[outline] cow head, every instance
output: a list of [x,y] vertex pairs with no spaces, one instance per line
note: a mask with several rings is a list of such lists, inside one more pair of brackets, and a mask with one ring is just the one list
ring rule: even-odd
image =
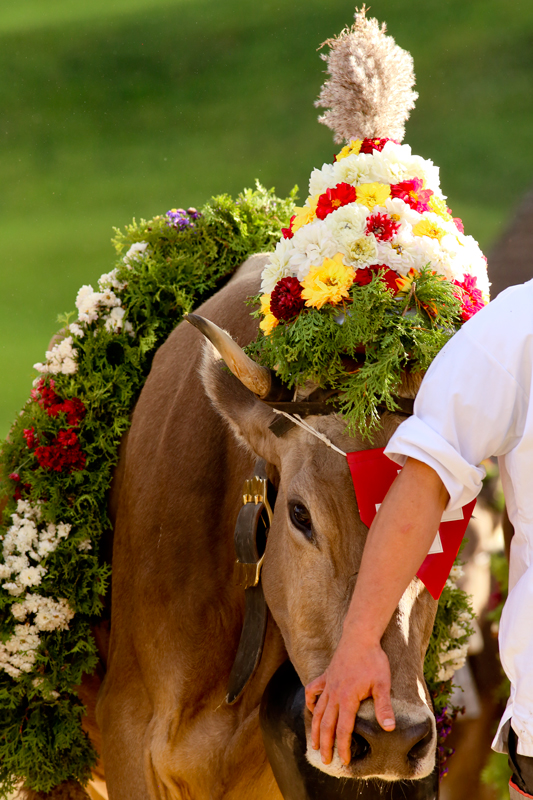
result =
[[[217,349],[206,346],[202,375],[207,394],[243,446],[266,460],[273,481],[277,484],[278,495],[266,549],[262,580],[267,604],[282,634],[291,661],[304,685],[322,673],[330,662],[342,632],[342,625],[358,574],[367,531],[359,516],[352,481],[346,459],[314,436],[296,426],[279,438],[268,428],[276,417],[272,409],[225,369]],[[393,733],[383,731],[376,721],[372,699],[362,702],[354,731],[351,764],[344,766],[336,753],[331,765],[322,765],[319,754],[310,745],[310,718],[306,711],[307,759],[321,770],[337,777],[364,778],[375,777],[390,781],[421,778],[430,774],[434,766],[436,728],[423,675],[423,664],[437,606],[421,582],[416,577],[404,594],[381,642],[390,662],[392,678],[392,701],[398,725]],[[346,435],[344,421],[336,414],[308,418],[313,427],[345,452],[369,448],[369,441]],[[401,419],[387,412],[371,446],[383,447]],[[235,351],[225,360],[240,379],[250,366],[243,362],[234,370]],[[254,375],[255,392],[260,381],[269,383],[264,373]]]

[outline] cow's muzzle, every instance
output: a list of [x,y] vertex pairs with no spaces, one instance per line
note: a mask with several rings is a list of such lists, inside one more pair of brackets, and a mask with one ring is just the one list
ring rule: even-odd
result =
[[261,727],[268,757],[284,800],[351,800],[357,798],[368,800],[434,800],[438,797],[438,773],[434,767],[436,743],[434,722],[432,716],[413,722],[411,714],[396,713],[397,726],[394,732],[383,732],[373,716],[373,705],[370,700],[362,704],[362,713],[358,716],[352,739],[352,760],[349,766],[342,765],[338,756],[327,768],[322,764],[319,752],[310,749],[307,741],[305,717],[305,691],[291,663],[286,661],[272,678],[263,697],[260,715]]

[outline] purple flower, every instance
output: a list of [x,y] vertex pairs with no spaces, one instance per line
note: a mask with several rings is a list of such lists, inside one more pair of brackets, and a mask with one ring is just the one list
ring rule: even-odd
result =
[[195,208],[191,207],[186,210],[182,208],[174,209],[169,210],[166,214],[167,224],[176,229],[182,231],[186,229],[195,227],[194,223],[201,215]]

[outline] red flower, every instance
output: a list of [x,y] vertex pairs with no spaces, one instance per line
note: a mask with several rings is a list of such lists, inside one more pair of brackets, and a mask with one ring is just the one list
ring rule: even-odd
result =
[[289,320],[297,314],[304,306],[304,301],[301,296],[302,288],[300,283],[296,277],[286,277],[278,281],[271,294],[270,305],[271,313],[279,320]]
[[15,482],[20,482],[20,475],[17,473],[11,473],[10,475],[9,473],[9,478]]
[[372,269],[368,268],[362,268],[357,270],[354,279],[354,284],[359,286],[363,286],[368,285],[371,281],[373,277],[374,273]]
[[366,227],[366,234],[373,234],[378,240],[385,241],[389,241],[398,231],[400,227],[400,223],[396,222],[387,214],[376,213],[368,217]]
[[292,225],[296,215],[293,215],[290,220],[289,225],[287,228],[282,228],[281,231],[285,239],[289,239],[293,238],[294,234],[292,230]]
[[381,152],[388,141],[392,141],[397,144],[397,141],[387,138],[365,138],[361,144],[360,153],[371,154],[375,150]]
[[391,197],[397,197],[401,199],[412,208],[420,213],[430,210],[429,201],[433,193],[431,189],[423,190],[423,180],[415,177],[414,179],[391,185]]
[[35,430],[33,426],[29,429],[23,429],[23,435],[26,441],[28,448],[31,449],[35,448],[39,443],[37,436],[35,434]]
[[61,413],[65,413],[68,425],[73,426],[77,426],[81,420],[85,416],[86,410],[82,401],[77,398],[69,399],[62,401],[54,390],[55,382],[51,379],[49,386],[45,383],[44,379],[40,379],[36,387],[31,393],[32,398],[36,401],[41,408],[46,411],[47,415],[55,418]]
[[397,282],[398,276],[396,272],[385,265],[371,265],[370,267],[359,269],[356,272],[354,280],[354,284],[361,286],[364,286],[370,283],[373,277],[377,272],[381,272],[380,279],[386,286],[388,290],[392,292],[395,296],[398,293],[399,289]]
[[460,233],[464,234],[464,226],[461,219],[459,218],[453,218],[453,222],[454,222],[457,228]]
[[36,447],[35,454],[41,467],[59,472],[65,469],[69,472],[76,470],[81,470],[85,468],[86,457],[82,450],[76,433],[72,429],[68,430],[61,430],[49,445]]
[[316,211],[316,215],[319,219],[323,219],[339,207],[343,206],[356,201],[356,191],[354,187],[347,183],[341,182],[333,189],[327,189],[326,192],[319,197]]
[[454,292],[456,296],[461,302],[461,317],[465,322],[471,317],[485,306],[481,292],[477,287],[477,277],[470,275],[465,275],[462,283],[455,280],[452,283],[457,287],[457,291]]

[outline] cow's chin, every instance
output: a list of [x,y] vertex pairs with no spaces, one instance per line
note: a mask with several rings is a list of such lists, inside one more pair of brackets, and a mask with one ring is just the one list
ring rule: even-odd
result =
[[[312,748],[308,729],[306,758],[312,766],[333,777],[359,779],[378,779],[391,782],[401,780],[417,780],[430,776],[435,766],[436,740],[436,728],[434,716],[427,707],[402,701],[392,701],[396,720],[396,728],[394,732],[386,732],[379,728],[375,718],[373,702],[369,700],[362,702],[358,715],[355,731],[362,743],[359,754],[355,754],[348,766],[341,761],[335,746],[332,762],[327,765],[322,762],[320,752]],[[413,745],[412,741],[422,734],[420,740]]]

